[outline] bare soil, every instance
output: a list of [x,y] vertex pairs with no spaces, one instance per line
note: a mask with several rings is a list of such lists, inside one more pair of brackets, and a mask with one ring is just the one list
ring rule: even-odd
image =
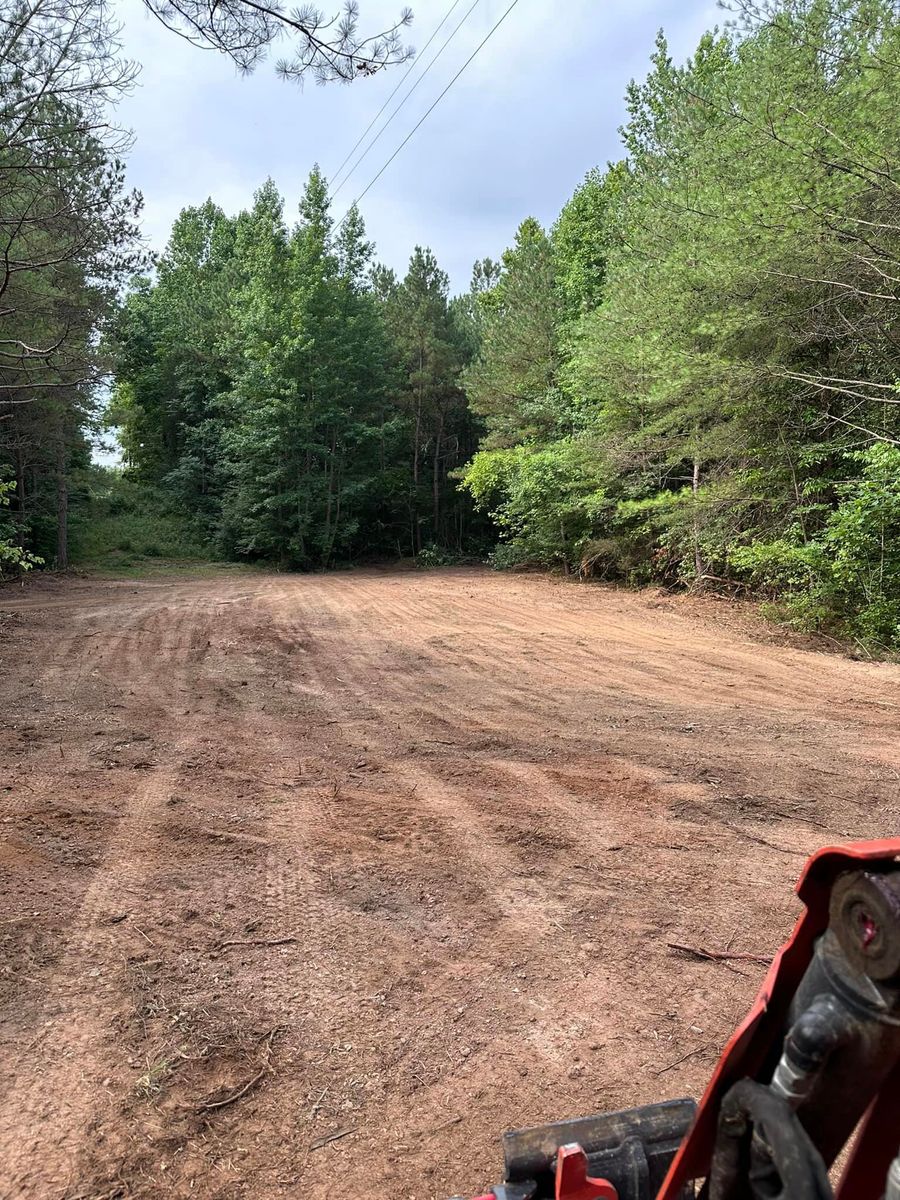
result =
[[17,1200],[183,1197],[436,1198],[480,1190],[499,1179],[503,1129],[701,1091],[717,1055],[757,988],[763,965],[690,960],[667,942],[769,956],[789,932],[798,908],[791,889],[807,854],[830,842],[896,833],[900,811],[900,669],[779,644],[742,609],[462,569],[433,572],[370,571],[311,577],[241,574],[156,580],[44,582],[0,595],[0,1196]]

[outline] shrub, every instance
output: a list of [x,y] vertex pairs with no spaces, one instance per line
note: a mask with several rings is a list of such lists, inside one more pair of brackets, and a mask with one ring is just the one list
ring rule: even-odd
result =
[[827,572],[827,565],[822,546],[816,543],[801,544],[788,538],[780,538],[770,542],[760,542],[734,549],[729,556],[729,564],[741,577],[746,579],[758,590],[772,597],[799,592],[816,593],[822,588]]
[[828,520],[823,539],[823,548],[828,561],[831,592],[853,629],[865,639],[900,649],[900,447],[878,444],[854,456],[863,464],[862,478],[845,489],[845,497]]
[[597,477],[597,464],[585,443],[571,438],[542,447],[527,445],[478,452],[462,473],[462,487],[470,492],[479,508],[497,523],[503,539],[490,558],[494,566],[565,564],[575,568],[580,562],[582,545],[591,535],[600,510],[610,507]]
[[142,558],[187,560],[208,560],[212,555],[189,519],[181,512],[157,489],[134,481],[115,470],[93,468],[88,474],[82,502],[72,521],[71,558],[74,563],[108,568],[137,565]]
[[900,649],[900,448],[878,444],[851,456],[862,468],[859,478],[843,487],[840,501],[816,537],[803,543],[798,529],[784,538],[735,549],[730,556],[731,567],[758,589],[779,600],[783,612],[795,627],[809,630],[832,626],[881,648]]
[[422,549],[416,557],[416,565],[425,568],[430,568],[453,565],[460,561],[459,556],[439,546],[435,543],[431,543]]
[[[14,528],[0,519],[0,577],[20,574],[44,563],[42,558],[23,549],[16,542]],[[0,511],[9,505],[9,494],[14,488],[15,484],[0,480]]]

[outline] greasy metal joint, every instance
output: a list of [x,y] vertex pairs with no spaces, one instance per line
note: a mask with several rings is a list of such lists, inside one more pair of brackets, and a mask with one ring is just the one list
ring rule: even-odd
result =
[[900,983],[900,870],[894,868],[880,871],[854,871],[843,874],[835,883],[830,906],[830,924],[850,965],[876,982],[885,984]]

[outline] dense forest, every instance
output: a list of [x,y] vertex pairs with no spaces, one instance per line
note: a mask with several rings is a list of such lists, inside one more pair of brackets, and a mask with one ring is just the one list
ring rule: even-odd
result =
[[[126,192],[120,147],[104,123],[104,107],[125,70],[87,1],[79,18],[85,52],[58,68],[74,74],[35,99],[30,59],[53,42],[7,28],[0,46],[0,225],[7,245],[0,348],[0,557],[10,570],[40,559],[65,566],[67,513],[85,529],[114,503],[163,506],[180,515],[186,541],[208,555],[310,569],[382,556],[416,556],[422,563],[470,553],[504,565],[556,566],[585,577],[725,590],[764,597],[799,627],[835,630],[876,648],[900,648],[900,7],[891,0],[741,0],[722,29],[705,35],[690,61],[677,66],[660,34],[646,79],[629,87],[620,161],[591,170],[549,230],[527,217],[500,258],[477,261],[469,293],[451,297],[447,277],[428,248],[414,247],[403,278],[379,264],[357,208],[336,219],[326,178],[314,167],[302,196],[286,205],[271,180],[259,188],[251,210],[229,216],[212,201],[180,214],[164,253],[143,268],[134,255],[138,199]],[[91,438],[103,422],[117,431],[125,466],[115,481],[89,467]],[[58,5],[46,20],[65,23]]]
[[327,183],[316,168],[299,202],[299,221],[288,227],[282,199],[270,181],[258,191],[252,209],[230,219],[212,203],[181,213],[152,280],[136,280],[114,324],[117,382],[108,418],[117,426],[129,474],[158,488],[190,512],[202,541],[226,558],[259,557],[295,568],[323,567],[365,554],[414,555],[435,546],[461,551],[477,539],[479,523],[451,477],[478,449],[478,427],[463,394],[461,372],[472,356],[476,315],[464,301],[450,301],[448,280],[429,251],[416,247],[403,280],[374,262],[362,219],[354,208],[338,226],[330,219]]

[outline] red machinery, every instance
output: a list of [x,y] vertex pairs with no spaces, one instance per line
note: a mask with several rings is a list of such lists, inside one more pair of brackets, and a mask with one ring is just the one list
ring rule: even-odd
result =
[[[790,938],[776,956],[750,1012],[726,1048],[699,1105],[685,1099],[505,1134],[506,1181],[478,1200],[702,1200],[900,1200],[900,839],[823,850],[809,860],[796,889],[805,909]],[[848,1143],[852,1144],[838,1184],[833,1188],[828,1173]]]

